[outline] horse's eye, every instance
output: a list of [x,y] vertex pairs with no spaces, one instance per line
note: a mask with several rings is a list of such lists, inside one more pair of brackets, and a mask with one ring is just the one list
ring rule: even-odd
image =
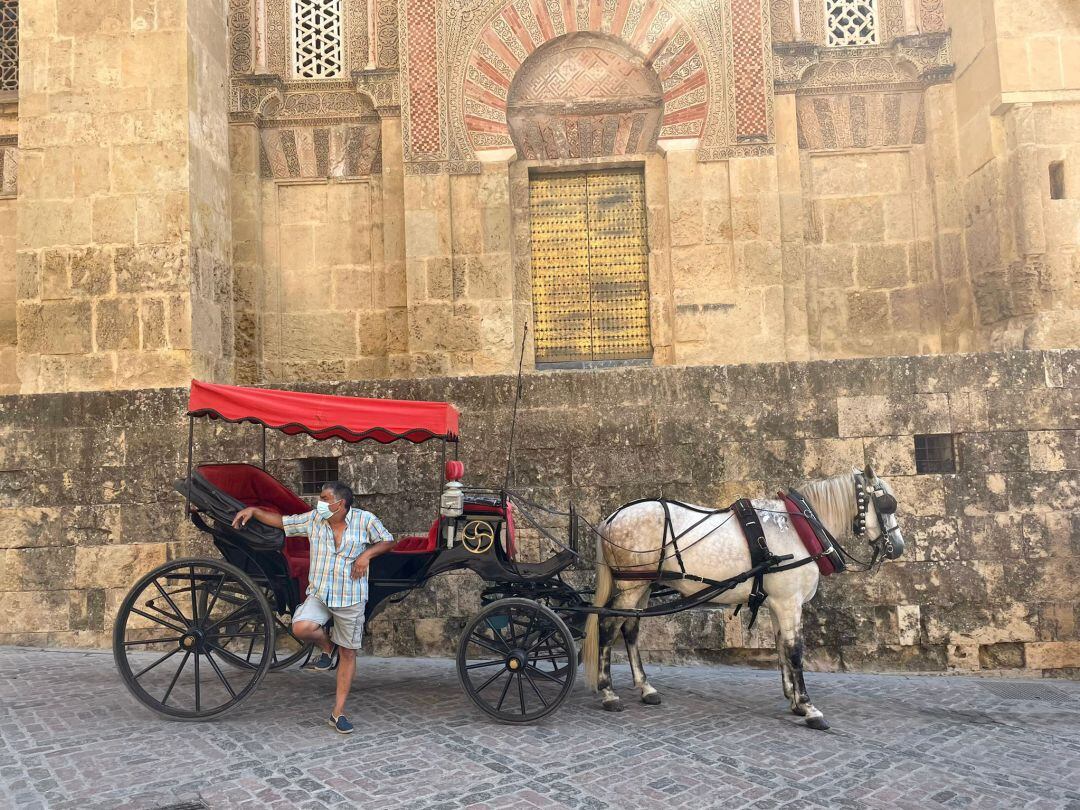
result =
[[875,499],[875,506],[880,514],[895,514],[897,507],[897,502],[894,496],[889,494],[885,494]]

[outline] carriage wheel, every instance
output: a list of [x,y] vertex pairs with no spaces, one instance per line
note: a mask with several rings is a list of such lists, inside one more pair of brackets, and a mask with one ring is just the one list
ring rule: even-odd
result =
[[572,689],[577,672],[577,653],[573,636],[563,620],[550,609],[529,599],[509,598],[487,605],[466,627],[458,644],[457,668],[462,687],[477,707],[499,721],[510,723],[531,723],[544,717],[558,709]]
[[[223,561],[203,559],[182,559],[162,565],[139,580],[122,602],[115,621],[113,639],[114,658],[125,685],[140,702],[160,714],[183,720],[202,720],[221,715],[241,702],[257,686],[274,659],[265,652],[274,649],[274,618],[264,593],[241,569]],[[226,672],[222,665],[228,663],[242,669]]]
[[[260,583],[258,584],[273,612],[274,624],[274,644],[271,658],[270,671],[274,672],[283,670],[308,657],[315,646],[298,638],[291,633],[291,613],[280,613],[275,609],[276,599],[273,589]],[[222,645],[234,655],[225,660],[230,666],[249,669],[257,667],[261,660],[261,648],[256,649],[248,635],[255,626],[253,619],[249,618],[242,623],[232,621],[223,626],[231,633],[237,633],[238,637]]]

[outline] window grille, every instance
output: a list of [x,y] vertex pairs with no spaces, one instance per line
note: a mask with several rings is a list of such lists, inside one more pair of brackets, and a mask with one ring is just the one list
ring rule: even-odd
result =
[[826,0],[827,32],[827,44],[833,47],[871,45],[877,44],[879,40],[878,31],[877,0]]
[[301,458],[301,495],[319,495],[325,484],[339,480],[338,467],[338,459],[334,457]]
[[342,73],[344,61],[343,48],[341,0],[293,0],[293,35],[294,75],[299,78],[323,79],[339,77]]
[[19,84],[18,35],[19,15],[18,0],[0,0],[0,92],[17,92]]
[[916,472],[920,474],[951,474],[957,471],[954,436],[950,434],[934,434],[930,435],[918,435],[914,436],[915,450]]

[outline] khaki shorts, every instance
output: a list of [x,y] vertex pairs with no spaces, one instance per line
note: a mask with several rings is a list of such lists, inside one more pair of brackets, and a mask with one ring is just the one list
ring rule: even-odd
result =
[[365,602],[360,602],[350,606],[330,608],[316,595],[309,595],[293,614],[292,621],[309,621],[323,626],[333,618],[333,626],[331,632],[331,639],[336,645],[348,649],[360,649],[365,615]]

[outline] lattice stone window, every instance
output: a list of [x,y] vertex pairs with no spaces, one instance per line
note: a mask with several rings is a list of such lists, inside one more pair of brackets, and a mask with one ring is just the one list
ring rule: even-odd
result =
[[878,29],[877,0],[826,0],[827,34],[827,45],[835,47],[848,46],[873,45],[879,42]]
[[340,77],[343,73],[344,57],[342,27],[342,0],[292,0],[293,38],[293,59],[294,75],[299,78],[323,79]]
[[18,19],[19,13],[18,0],[0,0],[0,92],[18,91],[19,79],[18,46]]
[[337,457],[315,457],[300,459],[301,485],[301,495],[316,495],[320,494],[325,484],[339,480],[338,461]]

